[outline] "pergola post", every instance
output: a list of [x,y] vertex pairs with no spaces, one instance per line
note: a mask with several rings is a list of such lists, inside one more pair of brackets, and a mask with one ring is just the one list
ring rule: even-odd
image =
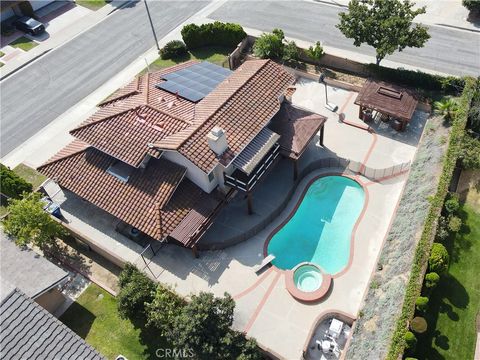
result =
[[252,194],[250,190],[248,190],[247,193],[247,201],[248,215],[252,215],[253,213],[253,201]]
[[195,258],[199,258],[199,255],[198,250],[196,245],[195,244],[192,248],[192,252]]
[[363,110],[363,106],[360,105],[359,108],[359,116],[358,114],[359,119],[363,120],[363,115],[362,117]]
[[324,124],[321,128],[320,133],[320,140],[319,142],[322,147],[324,146]]

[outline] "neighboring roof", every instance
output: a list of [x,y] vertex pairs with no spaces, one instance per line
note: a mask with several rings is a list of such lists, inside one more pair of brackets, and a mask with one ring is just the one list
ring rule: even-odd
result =
[[0,277],[2,284],[0,291],[0,299],[4,298],[12,287],[16,287],[20,289],[30,297],[34,298],[41,294],[45,291],[59,284],[68,277],[68,273],[35,252],[31,249],[18,247],[3,231],[0,231],[0,252],[1,256],[0,267]]
[[225,131],[229,145],[230,157],[237,155],[266,125],[280,108],[280,99],[287,88],[295,82],[295,76],[284,70],[282,66],[277,64],[270,60],[250,60],[241,65],[238,69],[201,101],[197,105],[195,109],[195,118],[192,125],[177,133],[163,139],[154,145],[160,149],[166,149],[177,150],[205,172],[209,173],[219,160],[209,146],[205,137],[214,126],[219,126]]
[[288,102],[284,102],[281,107],[280,111],[276,115],[269,124],[269,128],[280,135],[280,139],[278,142],[284,155],[294,159],[298,159],[312,139],[316,135],[327,119],[326,117],[320,115],[292,105]]
[[245,174],[249,175],[255,168],[262,159],[277,142],[280,137],[280,135],[274,132],[267,127],[264,127],[260,132],[240,153],[233,161],[233,165],[238,169],[242,170]]
[[91,147],[66,157],[49,162],[39,167],[39,171],[58,182],[63,187],[75,193],[82,198],[156,239],[162,239],[162,233],[160,215],[160,209],[167,204],[173,193],[184,177],[186,169],[167,160],[151,158],[147,169],[133,169],[127,182],[123,182],[106,171],[116,160],[110,156]]
[[97,351],[90,346],[80,337],[18,289],[14,289],[0,304],[0,358],[5,359],[56,359],[60,360],[69,359],[75,360],[104,359]]
[[367,80],[363,86],[356,99],[355,104],[366,107],[405,121],[410,121],[417,106],[418,101],[412,91],[400,86],[374,80]]

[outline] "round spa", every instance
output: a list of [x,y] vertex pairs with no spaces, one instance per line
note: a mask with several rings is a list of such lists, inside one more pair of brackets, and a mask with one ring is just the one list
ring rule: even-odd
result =
[[308,302],[320,300],[321,298],[325,296],[329,289],[332,281],[331,275],[325,273],[315,264],[307,262],[296,265],[292,270],[287,271],[285,279],[287,289],[292,296],[299,300]]

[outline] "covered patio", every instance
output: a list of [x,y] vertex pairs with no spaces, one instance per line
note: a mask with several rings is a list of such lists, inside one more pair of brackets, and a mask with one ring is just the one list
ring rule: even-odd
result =
[[354,104],[359,105],[359,118],[365,122],[372,121],[375,117],[380,116],[381,120],[385,122],[391,122],[391,126],[398,131],[404,131],[407,125],[411,120],[418,103],[418,100],[412,91],[400,86],[374,80],[367,80],[363,86],[356,99]]
[[280,111],[276,114],[267,127],[263,128],[253,140],[232,162],[234,170],[231,174],[224,174],[225,184],[246,194],[248,212],[249,216],[254,213],[252,192],[255,186],[262,178],[280,154],[293,163],[293,181],[299,177],[298,161],[314,137],[319,133],[319,144],[323,146],[324,131],[323,126],[327,118],[320,115],[295,106],[286,101],[281,106]]

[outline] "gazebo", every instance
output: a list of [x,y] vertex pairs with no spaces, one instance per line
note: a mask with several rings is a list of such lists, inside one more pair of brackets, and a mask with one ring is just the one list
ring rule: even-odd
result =
[[382,114],[382,120],[392,120],[399,123],[397,130],[403,131],[406,127],[407,123],[410,121],[417,106],[418,101],[412,91],[396,85],[374,80],[367,80],[363,86],[356,99],[354,104],[359,105],[359,118],[365,121],[372,118],[372,110]]
[[306,149],[313,138],[320,132],[319,137],[319,143],[323,147],[324,133],[324,125],[327,118],[318,114],[309,111],[292,105],[288,102],[284,102],[281,107],[280,111],[276,114],[269,125],[269,128],[280,135],[278,143],[280,146],[281,154],[292,161],[294,171],[293,176],[295,181],[298,176],[298,161]]

